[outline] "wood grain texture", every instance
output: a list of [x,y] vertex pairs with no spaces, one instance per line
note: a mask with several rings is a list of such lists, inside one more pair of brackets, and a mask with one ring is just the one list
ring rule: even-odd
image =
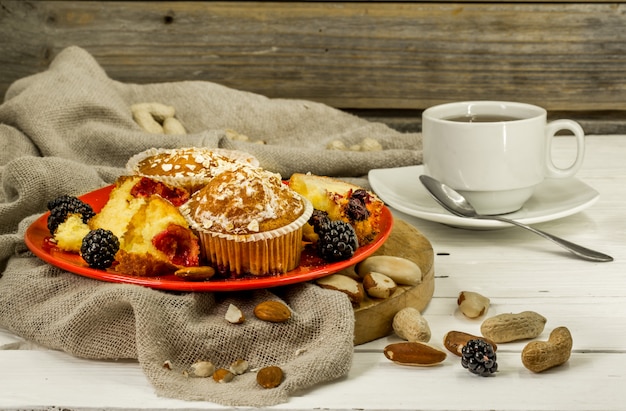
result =
[[579,2],[398,2],[136,2],[0,1],[0,91],[2,95],[14,80],[44,70],[59,51],[73,44],[84,48],[94,56],[112,78],[123,82],[145,83],[203,79],[277,98],[299,98],[318,101],[343,109],[418,110],[445,101],[472,99],[515,100],[538,104],[554,111],[565,110],[576,113],[604,111],[621,123],[626,122],[626,2]]

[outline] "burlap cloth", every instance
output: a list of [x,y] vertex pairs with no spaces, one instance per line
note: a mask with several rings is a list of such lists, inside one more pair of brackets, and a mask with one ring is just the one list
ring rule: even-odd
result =
[[[256,156],[264,167],[287,178],[295,171],[362,179],[371,168],[412,165],[421,162],[421,144],[418,134],[402,134],[380,124],[367,121],[311,101],[273,99],[207,82],[182,82],[144,85],[126,84],[110,79],[89,53],[77,47],[69,47],[57,55],[47,71],[16,81],[9,89],[0,108],[0,172],[2,183],[0,204],[0,326],[32,342],[80,357],[100,360],[137,359],[159,396],[190,400],[205,400],[231,406],[265,406],[288,401],[289,395],[316,384],[344,377],[352,365],[354,315],[347,298],[340,293],[324,290],[310,283],[256,291],[219,293],[181,293],[156,290],[133,285],[108,283],[81,277],[42,262],[27,250],[23,240],[25,229],[44,211],[47,201],[61,194],[80,195],[113,182],[131,155],[152,147],[206,146],[244,150]],[[238,357],[248,360],[253,368],[278,364],[285,372],[284,382],[276,389],[259,388],[252,371],[224,385],[207,379],[185,377],[184,373],[194,361],[207,360],[225,368]],[[190,134],[177,136],[147,134],[132,120],[130,104],[154,101],[171,105]],[[281,299],[294,311],[290,322],[272,325],[253,318],[252,306],[266,299]],[[328,142],[340,139],[347,146],[360,143],[365,137],[378,139],[385,150],[371,153],[325,150]],[[231,302],[247,313],[247,321],[238,327],[225,321],[224,313]],[[228,128],[267,144],[237,141],[225,138]],[[162,367],[167,360],[172,363],[172,371]]]

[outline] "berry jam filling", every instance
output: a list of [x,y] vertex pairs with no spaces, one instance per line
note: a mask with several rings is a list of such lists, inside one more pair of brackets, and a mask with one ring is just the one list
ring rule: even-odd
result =
[[131,189],[131,194],[135,197],[139,197],[141,196],[148,197],[154,194],[158,195],[172,203],[173,205],[178,207],[185,203],[190,197],[189,193],[183,189],[174,187],[170,187],[160,182],[144,177]]
[[346,211],[346,213],[351,220],[355,221],[359,221],[366,220],[369,216],[369,212],[366,206],[367,202],[369,199],[369,195],[364,189],[360,189],[355,191],[349,199]]
[[172,264],[179,266],[191,267],[199,265],[199,245],[198,241],[189,230],[178,225],[170,224],[167,229],[156,235],[152,240],[153,246],[165,254]]

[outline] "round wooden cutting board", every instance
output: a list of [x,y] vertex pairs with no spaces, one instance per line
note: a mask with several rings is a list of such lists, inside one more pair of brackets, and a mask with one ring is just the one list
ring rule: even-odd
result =
[[387,241],[372,255],[391,255],[406,258],[413,261],[420,267],[423,277],[421,283],[415,286],[400,286],[392,296],[386,299],[372,299],[367,297],[355,310],[355,331],[354,344],[359,345],[388,335],[393,332],[392,321],[395,314],[404,307],[413,307],[422,312],[432,298],[434,291],[434,254],[431,243],[423,236],[421,232],[407,222],[396,219],[391,233]]

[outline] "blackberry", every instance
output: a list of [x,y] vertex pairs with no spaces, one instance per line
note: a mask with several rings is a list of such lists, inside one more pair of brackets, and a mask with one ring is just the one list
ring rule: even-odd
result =
[[496,354],[491,344],[479,339],[474,339],[467,342],[467,343],[462,349],[462,353],[461,362],[463,367],[475,374],[482,376],[489,376],[497,371]]
[[317,244],[318,254],[324,259],[328,261],[338,261],[347,259],[353,256],[358,247],[358,240],[354,228],[348,223],[341,220],[333,221],[329,220],[319,225],[317,232],[319,238]]
[[99,269],[105,269],[111,266],[115,260],[115,256],[119,249],[120,244],[118,238],[109,230],[99,228],[89,232],[83,239],[80,252],[83,259],[88,263],[89,267]]
[[319,229],[319,227],[323,224],[327,223],[330,220],[328,216],[328,213],[324,211],[316,209],[314,209],[312,214],[308,221],[308,222],[313,228],[316,233]]
[[51,211],[52,210],[57,207],[63,204],[75,204],[77,205],[83,202],[78,198],[74,196],[66,195],[62,195],[60,196],[55,198],[47,203],[47,209]]
[[69,214],[80,214],[84,223],[87,223],[95,214],[91,206],[76,197],[66,195],[55,198],[48,203],[47,206],[50,211],[50,214],[47,221],[47,226],[51,234],[54,234],[59,225],[64,222]]

